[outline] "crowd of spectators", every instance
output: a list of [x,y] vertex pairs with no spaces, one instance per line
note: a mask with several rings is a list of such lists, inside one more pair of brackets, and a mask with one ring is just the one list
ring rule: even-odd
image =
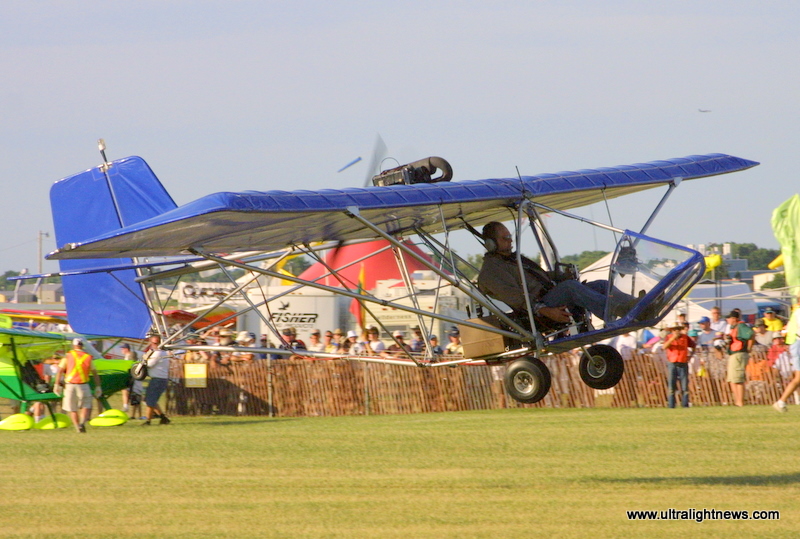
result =
[[[758,388],[770,377],[770,373],[778,374],[783,381],[794,377],[799,380],[788,385],[781,400],[774,404],[778,411],[786,411],[786,399],[792,397],[800,383],[800,362],[787,343],[787,337],[794,341],[798,332],[797,321],[793,318],[787,325],[772,308],[766,308],[763,318],[757,318],[752,326],[744,322],[740,310],[734,309],[723,318],[719,307],[713,307],[709,316],[700,317],[694,324],[687,321],[685,313],[678,313],[675,322],[657,329],[649,328],[617,337],[610,342],[625,360],[630,360],[636,351],[648,352],[663,365],[668,382],[668,407],[675,407],[677,402],[688,408],[688,374],[726,381],[730,386],[734,405],[743,407],[746,388]],[[795,395],[795,402],[800,403],[800,399]]]
[[[185,338],[185,344],[192,346],[202,346],[219,347],[219,350],[187,350],[182,354],[185,362],[210,364],[213,368],[266,359],[296,359],[300,358],[319,359],[344,355],[353,356],[375,356],[387,358],[410,358],[424,355],[427,351],[422,331],[418,326],[412,327],[408,335],[402,330],[393,331],[390,338],[381,338],[381,329],[371,326],[362,331],[350,330],[345,332],[340,329],[322,331],[316,328],[311,331],[306,342],[298,338],[296,329],[292,327],[282,329],[279,336],[261,335],[258,344],[254,333],[246,331],[234,332],[228,328],[213,327],[203,332],[191,332]],[[435,361],[444,356],[464,356],[458,326],[451,326],[447,331],[448,344],[442,348],[437,335],[431,334],[429,348]],[[293,353],[272,353],[255,350],[251,353],[230,349],[230,347],[240,348],[245,347],[286,350]]]

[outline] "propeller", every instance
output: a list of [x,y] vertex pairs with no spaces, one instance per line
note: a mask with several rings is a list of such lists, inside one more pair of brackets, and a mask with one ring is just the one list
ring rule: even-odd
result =
[[380,166],[384,159],[387,157],[388,149],[380,134],[377,134],[373,148],[363,187],[369,187],[372,182],[372,177],[380,172]]

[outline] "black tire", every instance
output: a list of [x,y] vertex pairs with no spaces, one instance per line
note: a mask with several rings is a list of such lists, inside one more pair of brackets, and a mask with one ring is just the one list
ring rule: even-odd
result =
[[148,369],[146,363],[142,361],[136,363],[131,367],[130,372],[131,376],[136,380],[141,381],[147,378],[148,374]]
[[624,363],[622,357],[616,349],[607,345],[598,344],[586,348],[586,352],[582,354],[579,366],[579,371],[581,378],[586,385],[594,389],[602,390],[614,387],[621,379],[624,372]]
[[522,403],[534,403],[543,399],[549,391],[551,386],[551,375],[548,368],[538,359],[534,357],[527,357],[513,362],[507,366],[504,381],[506,390],[513,399]]

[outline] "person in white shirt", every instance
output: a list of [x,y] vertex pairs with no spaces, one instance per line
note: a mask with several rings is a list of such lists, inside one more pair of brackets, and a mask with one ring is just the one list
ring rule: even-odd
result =
[[618,336],[616,340],[615,347],[620,354],[623,360],[631,360],[637,348],[637,343],[635,334],[632,332],[628,332],[628,333]]
[[161,341],[160,335],[156,334],[151,334],[149,338],[150,348],[146,356],[148,375],[150,378],[145,394],[146,414],[143,426],[149,426],[154,415],[157,414],[160,419],[160,424],[165,425],[171,422],[160,407],[158,402],[160,398],[167,389],[171,354],[164,350],[159,348]]
[[379,331],[376,327],[371,327],[368,331],[368,336],[369,340],[368,344],[371,352],[378,355],[386,349],[385,345],[379,338]]
[[727,321],[721,317],[721,310],[717,307],[713,307],[710,311],[711,316],[710,319],[710,326],[712,330],[717,334],[717,338],[722,339],[729,329]]
[[325,352],[325,344],[321,342],[320,338],[321,334],[320,330],[314,329],[310,335],[309,339],[309,343],[306,350],[317,352]]

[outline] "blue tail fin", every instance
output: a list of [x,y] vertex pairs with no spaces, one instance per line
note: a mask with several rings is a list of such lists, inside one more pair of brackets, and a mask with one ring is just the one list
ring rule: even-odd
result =
[[[53,185],[50,192],[51,204],[57,242],[59,246],[72,242],[79,242],[150,218],[175,208],[177,206],[144,160],[138,157],[130,157],[110,163],[107,175],[98,167],[60,180]],[[73,330],[80,333],[137,338],[144,337],[152,322],[141,285],[135,282],[137,275],[134,269],[123,269],[117,271],[66,276],[62,278],[68,318]],[[117,265],[130,266],[132,259],[59,260],[61,272],[73,272]]]

